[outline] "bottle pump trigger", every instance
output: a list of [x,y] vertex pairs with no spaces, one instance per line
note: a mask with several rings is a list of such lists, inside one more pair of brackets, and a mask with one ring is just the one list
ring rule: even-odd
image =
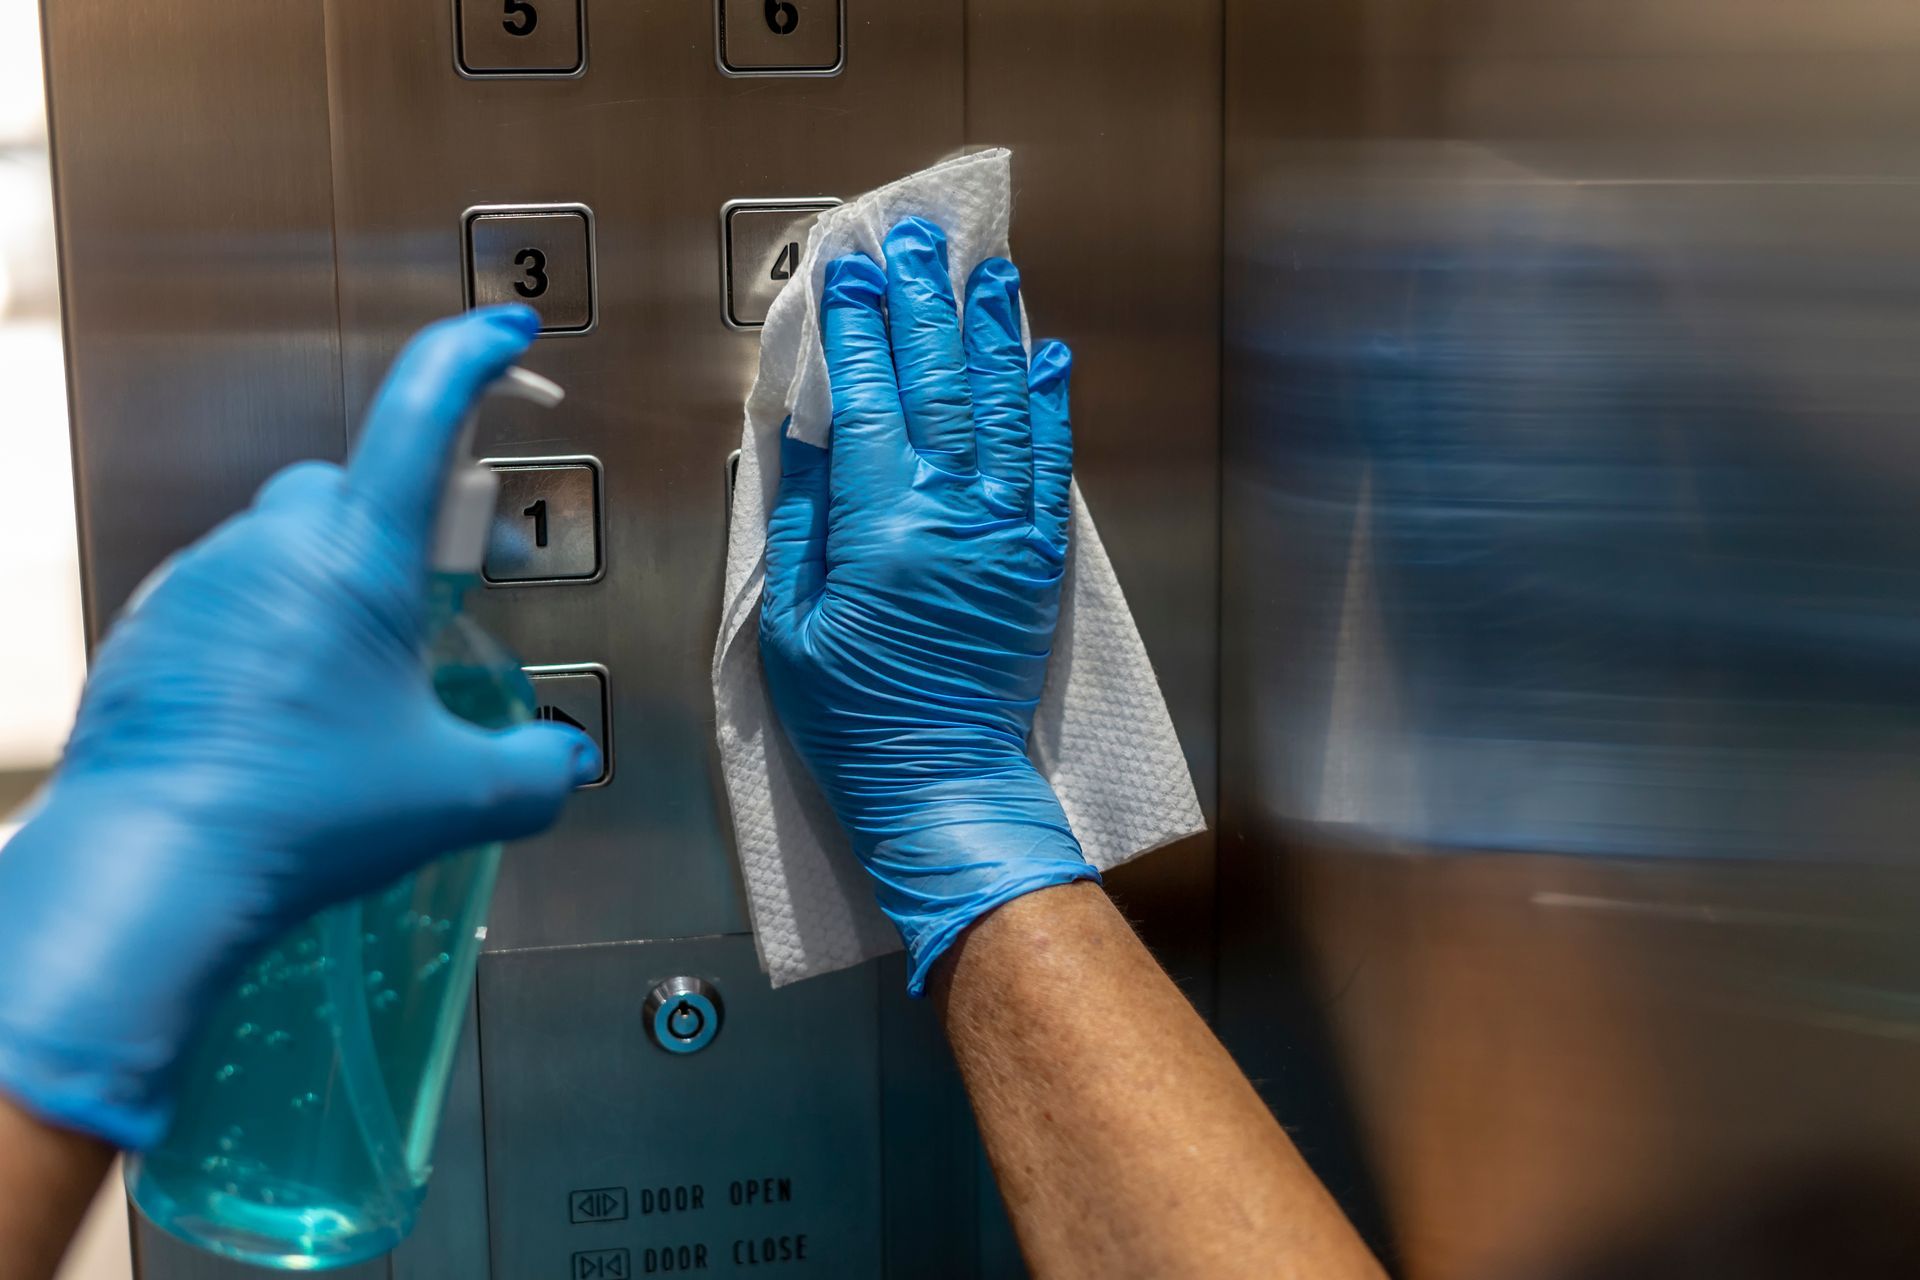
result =
[[[472,455],[478,417],[478,409],[464,422],[444,486],[432,557],[432,567],[436,572],[469,575],[478,573],[486,552],[488,529],[493,517],[499,482],[493,469],[480,465]],[[565,397],[563,388],[551,380],[514,365],[487,389],[486,398],[501,396],[525,400],[545,408],[557,407]]]

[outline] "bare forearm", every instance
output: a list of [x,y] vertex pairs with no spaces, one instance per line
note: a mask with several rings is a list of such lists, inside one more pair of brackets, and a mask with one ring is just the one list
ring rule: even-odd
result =
[[42,1123],[0,1094],[0,1280],[47,1280],[53,1275],[114,1154],[97,1140]]
[[1339,1280],[1382,1275],[1376,1262],[1223,1048],[1098,887],[1083,883],[1038,891],[1002,907],[969,931],[937,968],[935,993],[997,1176],[1029,1264],[1038,1277],[1125,1276]]

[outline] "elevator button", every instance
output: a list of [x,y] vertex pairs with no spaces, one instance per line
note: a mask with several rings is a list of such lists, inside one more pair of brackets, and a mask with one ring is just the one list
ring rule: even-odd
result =
[[601,577],[602,565],[598,467],[591,459],[490,459],[485,463],[498,475],[499,487],[482,576],[490,584],[589,582]]
[[479,77],[552,77],[577,75],[584,69],[585,55],[583,0],[456,0],[456,68],[464,75]]
[[594,276],[591,215],[583,205],[471,209],[466,216],[469,303],[475,307],[514,302],[528,304],[540,314],[543,333],[580,333],[592,328],[595,319]]
[[534,690],[536,701],[536,718],[583,730],[600,750],[603,763],[602,774],[584,787],[598,787],[609,781],[615,768],[610,716],[610,693],[606,668],[597,664],[573,664],[554,666],[533,666],[525,668]]
[[844,54],[844,0],[715,0],[718,58],[721,72],[731,75],[828,75],[841,70]]
[[836,199],[733,200],[722,209],[723,273],[723,314],[728,325],[738,328],[762,327],[773,301],[797,269],[809,230],[820,212],[839,203]]
[[684,1054],[696,1052],[706,1047],[718,1033],[723,1014],[719,993],[710,983],[695,977],[674,977],[657,984],[648,994],[643,1004],[643,1013],[649,1034],[660,1047],[672,1053]]

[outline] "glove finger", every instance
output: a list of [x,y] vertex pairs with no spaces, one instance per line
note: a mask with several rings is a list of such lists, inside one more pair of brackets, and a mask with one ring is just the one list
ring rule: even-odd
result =
[[766,549],[767,569],[763,597],[763,624],[781,626],[807,609],[824,585],[826,574],[825,557],[828,513],[829,453],[786,434],[784,426],[781,442],[781,483],[768,524]]
[[1021,342],[1020,278],[1013,264],[1002,258],[988,258],[975,269],[968,282],[965,342],[980,474],[988,481],[988,495],[996,510],[1024,517],[1032,511],[1034,484],[1034,457],[1029,406],[1027,357]]
[[273,512],[297,510],[319,501],[330,500],[340,492],[346,481],[346,473],[341,466],[330,462],[311,460],[296,463],[284,468],[269,478],[255,495],[254,508],[264,512]]
[[436,519],[440,493],[461,428],[487,388],[527,349],[538,329],[538,317],[531,309],[517,305],[485,309],[434,323],[415,336],[394,363],[374,400],[348,466],[350,487],[387,518],[406,544],[423,558]]
[[888,506],[912,478],[912,452],[908,443],[883,310],[885,277],[872,259],[855,254],[828,262],[824,278],[821,323],[833,399],[833,432],[830,447],[836,459],[831,471],[833,501],[851,510],[866,506]]
[[947,239],[940,227],[922,218],[907,218],[892,229],[884,240],[887,269],[887,311],[894,361],[910,442],[921,456],[945,470],[967,473],[974,469],[975,441],[959,314],[951,282]]
[[588,736],[577,729],[549,722],[536,722],[496,731],[483,730],[449,716],[446,731],[453,739],[437,757],[448,763],[435,774],[457,788],[444,819],[446,826],[462,833],[454,847],[522,838],[548,828],[557,817],[564,801],[575,788],[598,780],[604,768],[600,751]]
[[1031,409],[1034,488],[1034,527],[1046,545],[1060,557],[1066,555],[1071,517],[1072,443],[1069,403],[1072,357],[1068,348],[1058,341],[1047,341],[1034,353],[1028,390]]

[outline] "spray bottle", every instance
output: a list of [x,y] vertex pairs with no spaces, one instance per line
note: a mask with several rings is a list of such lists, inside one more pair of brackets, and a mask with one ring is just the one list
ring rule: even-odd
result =
[[[347,1266],[390,1250],[410,1232],[424,1196],[444,1095],[467,1008],[501,851],[494,845],[457,852],[357,901],[325,910],[288,933],[247,966],[186,1053],[180,1108],[163,1143],[129,1164],[127,1178],[134,1202],[157,1226],[200,1247],[251,1263],[293,1271]],[[444,490],[433,554],[426,665],[444,706],[478,726],[499,728],[526,721],[534,711],[533,691],[516,658],[468,617],[462,603],[478,577],[495,506],[498,478],[471,458],[475,421],[469,418]],[[556,383],[514,367],[489,389],[552,408],[564,395]]]

